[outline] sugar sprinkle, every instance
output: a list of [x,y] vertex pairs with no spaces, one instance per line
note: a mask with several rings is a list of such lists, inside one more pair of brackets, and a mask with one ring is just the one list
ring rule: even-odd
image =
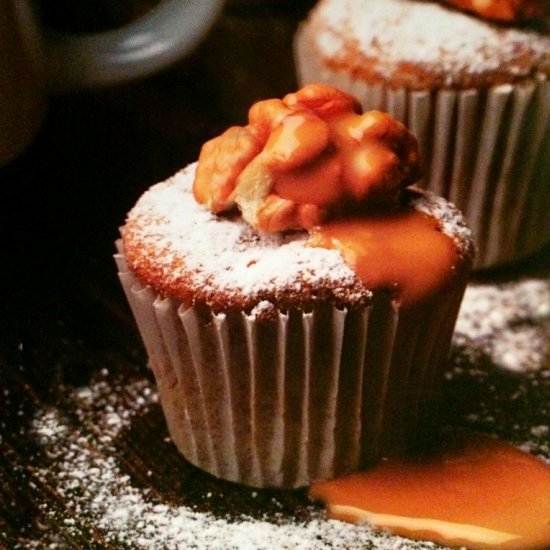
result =
[[[39,471],[38,476],[57,478],[57,490],[69,504],[75,514],[86,514],[103,534],[106,543],[120,544],[137,549],[159,549],[174,550],[195,548],[216,550],[243,549],[319,549],[340,548],[358,545],[365,548],[421,550],[435,548],[432,543],[416,542],[382,533],[375,533],[366,526],[358,526],[325,519],[321,511],[312,509],[312,520],[304,522],[257,520],[245,517],[238,521],[232,521],[202,512],[198,512],[187,506],[176,506],[162,503],[147,489],[136,488],[111,453],[114,438],[131,423],[132,417],[157,400],[157,394],[146,380],[139,380],[126,387],[123,394],[112,392],[105,380],[72,392],[70,399],[81,422],[98,427],[93,434],[83,435],[78,426],[71,426],[67,419],[55,408],[39,411],[34,420],[33,429],[45,452],[56,459],[47,470]],[[41,548],[42,541],[26,541],[25,548]],[[70,529],[74,522],[70,517],[65,519],[65,527]],[[57,548],[53,542],[48,548]]]

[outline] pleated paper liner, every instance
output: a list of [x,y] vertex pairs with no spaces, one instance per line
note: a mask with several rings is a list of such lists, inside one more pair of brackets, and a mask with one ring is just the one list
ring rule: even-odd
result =
[[550,241],[550,225],[548,213],[550,206],[550,83],[544,73],[515,85],[507,84],[481,89],[452,90],[448,89],[417,91],[369,84],[342,71],[335,71],[324,65],[302,26],[297,32],[294,44],[296,66],[299,84],[318,82],[334,85],[356,96],[366,110],[384,110],[407,125],[419,140],[425,175],[423,186],[455,203],[465,216],[473,232],[477,247],[476,268],[500,265],[526,257]]
[[220,478],[259,487],[301,487],[311,482],[350,473],[383,456],[403,452],[411,436],[415,436],[437,395],[438,385],[445,365],[453,329],[464,288],[458,288],[446,294],[444,299],[405,310],[397,308],[386,293],[376,293],[372,305],[358,311],[344,310],[329,306],[315,306],[309,313],[298,310],[280,311],[268,319],[241,312],[214,313],[205,308],[187,307],[173,299],[160,297],[154,290],[139,283],[127,266],[122,247],[119,241],[116,257],[121,281],[143,339],[156,380],[164,413],[172,440],[189,462]]

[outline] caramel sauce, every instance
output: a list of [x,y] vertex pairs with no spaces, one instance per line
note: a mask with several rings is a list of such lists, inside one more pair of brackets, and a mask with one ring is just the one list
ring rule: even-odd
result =
[[276,195],[282,198],[290,200],[300,204],[312,204],[322,206],[326,206],[337,202],[342,193],[339,183],[341,170],[338,155],[322,155],[304,168],[284,171],[276,174],[273,190]]
[[367,522],[376,528],[411,538],[429,540],[450,546],[465,546],[471,549],[537,549],[550,548],[550,466],[504,442],[485,436],[458,432],[453,434],[452,445],[425,458],[393,459],[385,461],[369,470],[338,479],[313,484],[310,488],[310,496],[325,503],[330,517],[356,523]]
[[446,286],[454,275],[454,269],[457,263],[457,253],[456,246],[452,239],[441,232],[437,220],[423,213],[410,209],[378,216],[368,216],[329,222],[312,229],[309,244],[312,246],[336,249],[341,253],[346,263],[352,268],[367,287],[375,289],[390,289],[394,294],[394,299],[405,306],[425,298]]

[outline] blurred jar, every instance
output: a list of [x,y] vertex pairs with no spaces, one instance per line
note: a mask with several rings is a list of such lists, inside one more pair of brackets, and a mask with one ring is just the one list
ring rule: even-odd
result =
[[[76,28],[70,24],[70,33],[62,25],[48,26],[37,15],[44,14],[47,22],[71,21],[70,13],[66,19],[60,15],[64,2],[57,1],[55,13],[45,0],[32,4],[27,0],[0,0],[0,107],[0,166],[14,159],[29,143],[38,130],[46,109],[47,97],[50,93],[85,87],[104,86],[146,76],[167,66],[188,53],[198,44],[221,12],[223,0],[140,0],[139,5],[128,0],[125,5],[133,5],[136,11],[118,13],[130,21],[105,20],[107,28],[123,23],[121,27],[104,29]],[[89,0],[71,1],[73,12],[78,5],[80,14],[84,5],[95,5],[96,9],[102,4]],[[86,22],[95,18],[85,17]]]

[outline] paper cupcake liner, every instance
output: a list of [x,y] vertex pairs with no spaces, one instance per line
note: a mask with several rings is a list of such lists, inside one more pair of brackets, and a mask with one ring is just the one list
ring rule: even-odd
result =
[[335,71],[324,65],[308,39],[306,30],[302,27],[295,36],[295,61],[299,84],[322,82],[339,87],[355,95],[366,110],[375,109],[387,111],[408,126],[418,139],[424,163],[424,186],[455,203],[464,214],[474,234],[478,250],[475,267],[482,268],[517,260],[534,252],[550,240],[550,224],[548,220],[550,201],[550,83],[545,75],[541,74],[531,80],[514,85],[508,84],[482,89],[417,91],[387,87],[381,84],[371,85],[342,71]]
[[311,311],[276,311],[275,317],[267,319],[240,312],[215,313],[204,308],[187,307],[171,298],[163,298],[150,288],[141,285],[129,269],[119,242],[116,257],[121,281],[145,345],[158,387],[161,403],[172,440],[188,461],[218,477],[258,487],[297,487],[352,472],[380,457],[402,452],[411,434],[416,434],[437,394],[438,383],[445,365],[453,328],[464,288],[459,288],[447,294],[440,302],[400,311],[384,292],[376,296],[372,305],[357,311],[342,310],[331,306],[317,306]]

